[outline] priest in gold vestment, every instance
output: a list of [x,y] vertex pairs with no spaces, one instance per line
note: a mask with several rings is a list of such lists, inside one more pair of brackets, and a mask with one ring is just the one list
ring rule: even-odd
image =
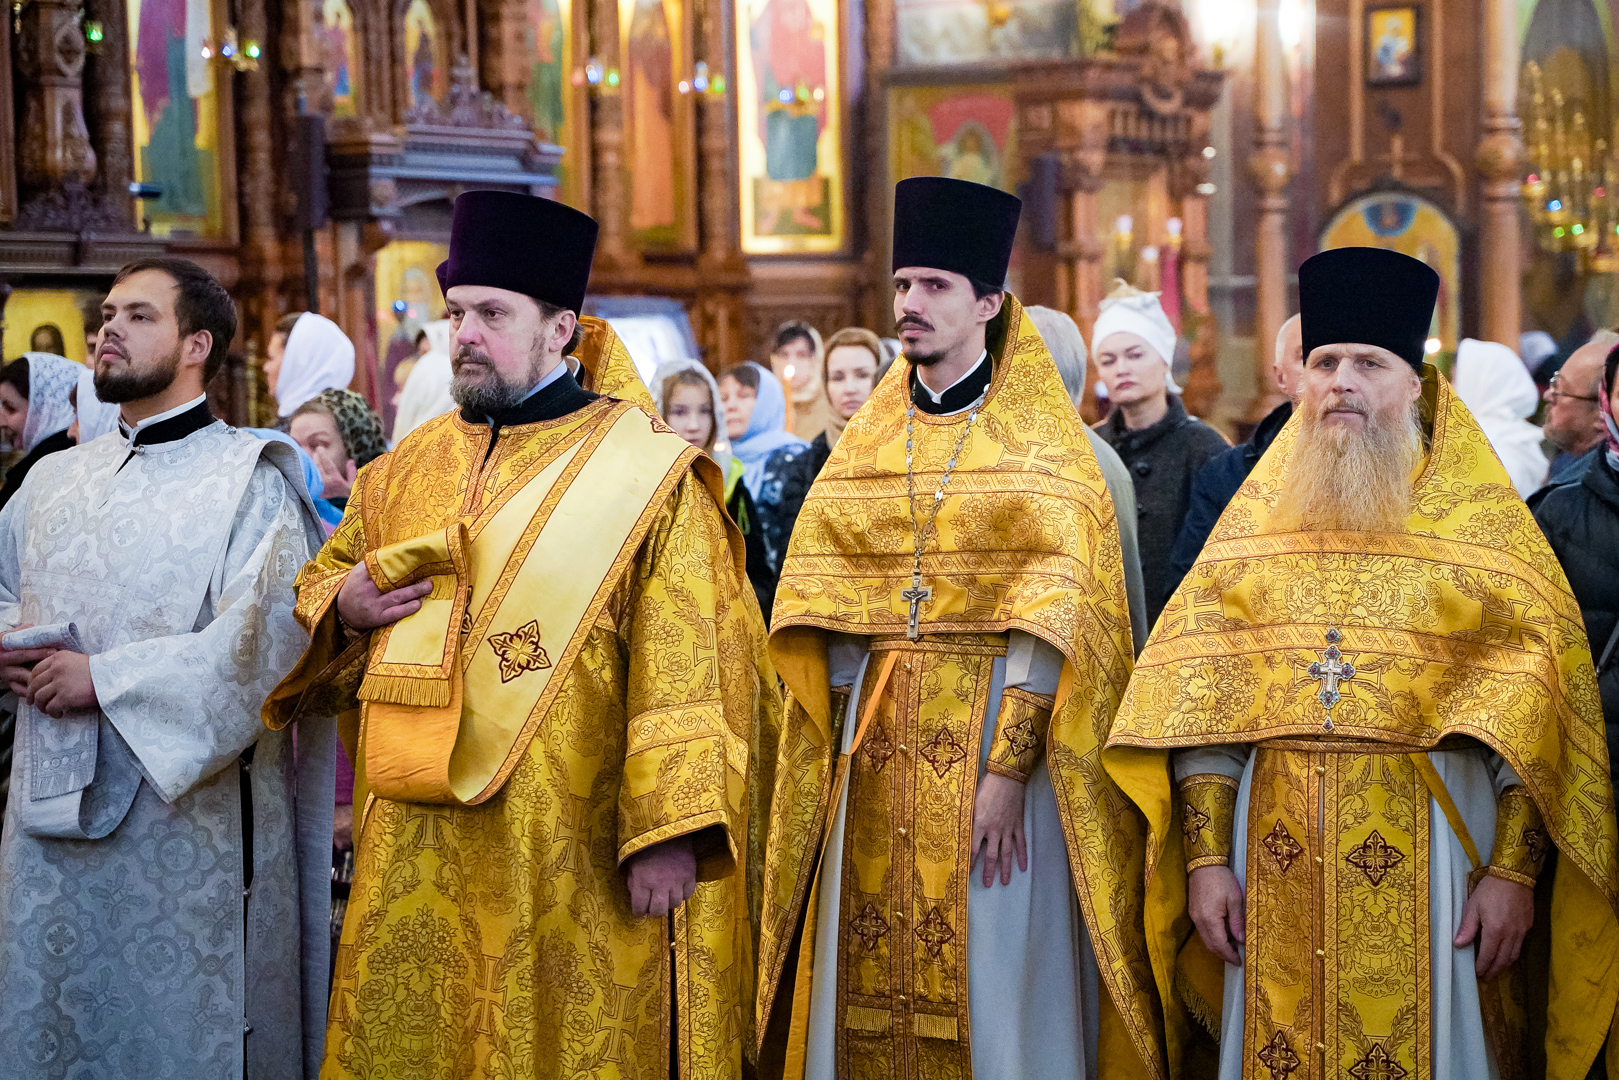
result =
[[779,709],[756,602],[744,576],[741,538],[724,513],[718,468],[658,421],[621,344],[602,321],[578,318],[597,230],[593,220],[554,201],[479,191],[456,200],[449,259],[438,269],[454,329],[456,411],[427,422],[361,473],[343,522],[300,579],[297,611],[312,635],[310,651],[265,706],[272,727],[310,709],[342,714],[356,770],[356,872],[336,965],[323,1077],[467,1077],[738,1078],[751,1032],[754,962],[747,881],[749,774]]
[[1160,1012],[1141,926],[1144,820],[1103,776],[1098,756],[1132,666],[1132,638],[1118,528],[1102,472],[1045,344],[1017,301],[1001,289],[1021,204],[1009,194],[955,179],[916,178],[897,185],[894,240],[895,312],[907,359],[852,419],[802,508],[779,583],[769,651],[788,688],[766,853],[760,964],[761,1075],[814,1080],[1014,1079],[1053,1076],[1164,1076]]
[[1146,924],[1161,992],[1174,996],[1168,1025],[1172,1068],[1189,1033],[1183,1005],[1218,1036],[1220,1080],[1465,1080],[1536,1076],[1585,1080],[1619,996],[1619,867],[1602,716],[1580,612],[1556,560],[1475,421],[1423,355],[1439,279],[1426,265],[1389,250],[1348,248],[1317,254],[1299,270],[1305,358],[1296,413],[1226,511],[1144,649],[1102,760],[1151,824]]

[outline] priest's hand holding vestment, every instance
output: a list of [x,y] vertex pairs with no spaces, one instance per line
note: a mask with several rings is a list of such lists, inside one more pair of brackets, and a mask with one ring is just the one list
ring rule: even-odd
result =
[[366,631],[393,623],[419,610],[421,600],[431,592],[433,585],[429,580],[386,591],[381,590],[373,580],[366,562],[361,562],[350,571],[341,586],[337,600],[337,611],[344,624],[352,629]]

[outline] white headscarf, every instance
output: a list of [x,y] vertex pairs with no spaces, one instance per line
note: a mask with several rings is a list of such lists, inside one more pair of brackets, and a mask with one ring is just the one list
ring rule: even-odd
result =
[[320,315],[306,311],[299,317],[288,337],[274,395],[280,417],[286,417],[321,392],[328,389],[346,389],[353,379],[355,368],[355,347],[335,322]]
[[77,412],[79,424],[79,443],[83,445],[101,436],[117,430],[120,408],[117,404],[102,402],[97,395],[94,386],[94,370],[88,365],[84,365],[78,374]]
[[1516,354],[1507,345],[1465,338],[1459,345],[1455,361],[1453,387],[1458,397],[1475,417],[1520,494],[1526,497],[1545,483],[1550,465],[1541,447],[1542,430],[1524,420],[1535,411],[1539,400],[1534,381]]
[[725,431],[725,422],[716,379],[706,366],[698,360],[688,358],[662,362],[654,371],[649,386],[650,393],[659,415],[667,418],[666,402],[663,397],[664,387],[668,379],[685,371],[691,371],[701,375],[708,387],[713,410],[714,436],[712,448],[708,452],[720,465],[723,473],[728,476],[731,458]]
[[45,438],[66,430],[74,421],[74,411],[69,395],[78,382],[83,366],[58,355],[41,352],[28,352],[22,355],[28,362],[28,409],[19,447],[25,454],[32,451]]
[[450,354],[450,320],[442,319],[423,325],[429,344],[429,351],[418,359],[403,386],[392,432],[392,445],[397,445],[399,441],[424,422],[456,408],[450,390],[453,373]]
[[[1161,306],[1158,293],[1145,293],[1134,290],[1125,291],[1117,286],[1113,293],[1101,302],[1099,314],[1093,329],[1091,352],[1099,352],[1102,344],[1114,333],[1126,332],[1138,336],[1154,350],[1168,369],[1172,370],[1176,351],[1177,333]],[[1180,389],[1166,370],[1166,388],[1173,393],[1179,393]]]

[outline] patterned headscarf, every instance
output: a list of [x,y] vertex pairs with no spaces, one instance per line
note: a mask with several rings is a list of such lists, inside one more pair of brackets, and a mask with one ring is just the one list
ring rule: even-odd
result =
[[380,419],[361,394],[347,389],[327,389],[313,397],[306,405],[328,413],[333,417],[348,456],[356,463],[356,467],[363,467],[388,450]]
[[29,352],[24,355],[28,362],[28,409],[21,440],[23,453],[31,452],[45,438],[67,429],[75,417],[69,394],[78,384],[83,366],[58,355],[40,352]]

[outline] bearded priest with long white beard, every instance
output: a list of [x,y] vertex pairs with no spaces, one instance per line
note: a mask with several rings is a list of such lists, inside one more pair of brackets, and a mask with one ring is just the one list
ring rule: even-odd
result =
[[[1108,771],[1151,822],[1146,922],[1160,988],[1176,997],[1169,1010],[1172,1073],[1193,1015],[1219,1036],[1221,1080],[1338,1077],[1454,1080],[1524,1075],[1543,1031],[1546,1077],[1583,1080],[1600,1047],[1619,987],[1615,825],[1601,712],[1579,609],[1549,548],[1475,421],[1424,355],[1439,277],[1423,263],[1391,251],[1351,247],[1315,255],[1299,270],[1305,356],[1298,410],[1219,521],[1197,563],[1172,598],[1140,658],[1102,759]],[[1550,918],[1535,936],[1537,886]],[[1537,945],[1549,958],[1522,962]]]

